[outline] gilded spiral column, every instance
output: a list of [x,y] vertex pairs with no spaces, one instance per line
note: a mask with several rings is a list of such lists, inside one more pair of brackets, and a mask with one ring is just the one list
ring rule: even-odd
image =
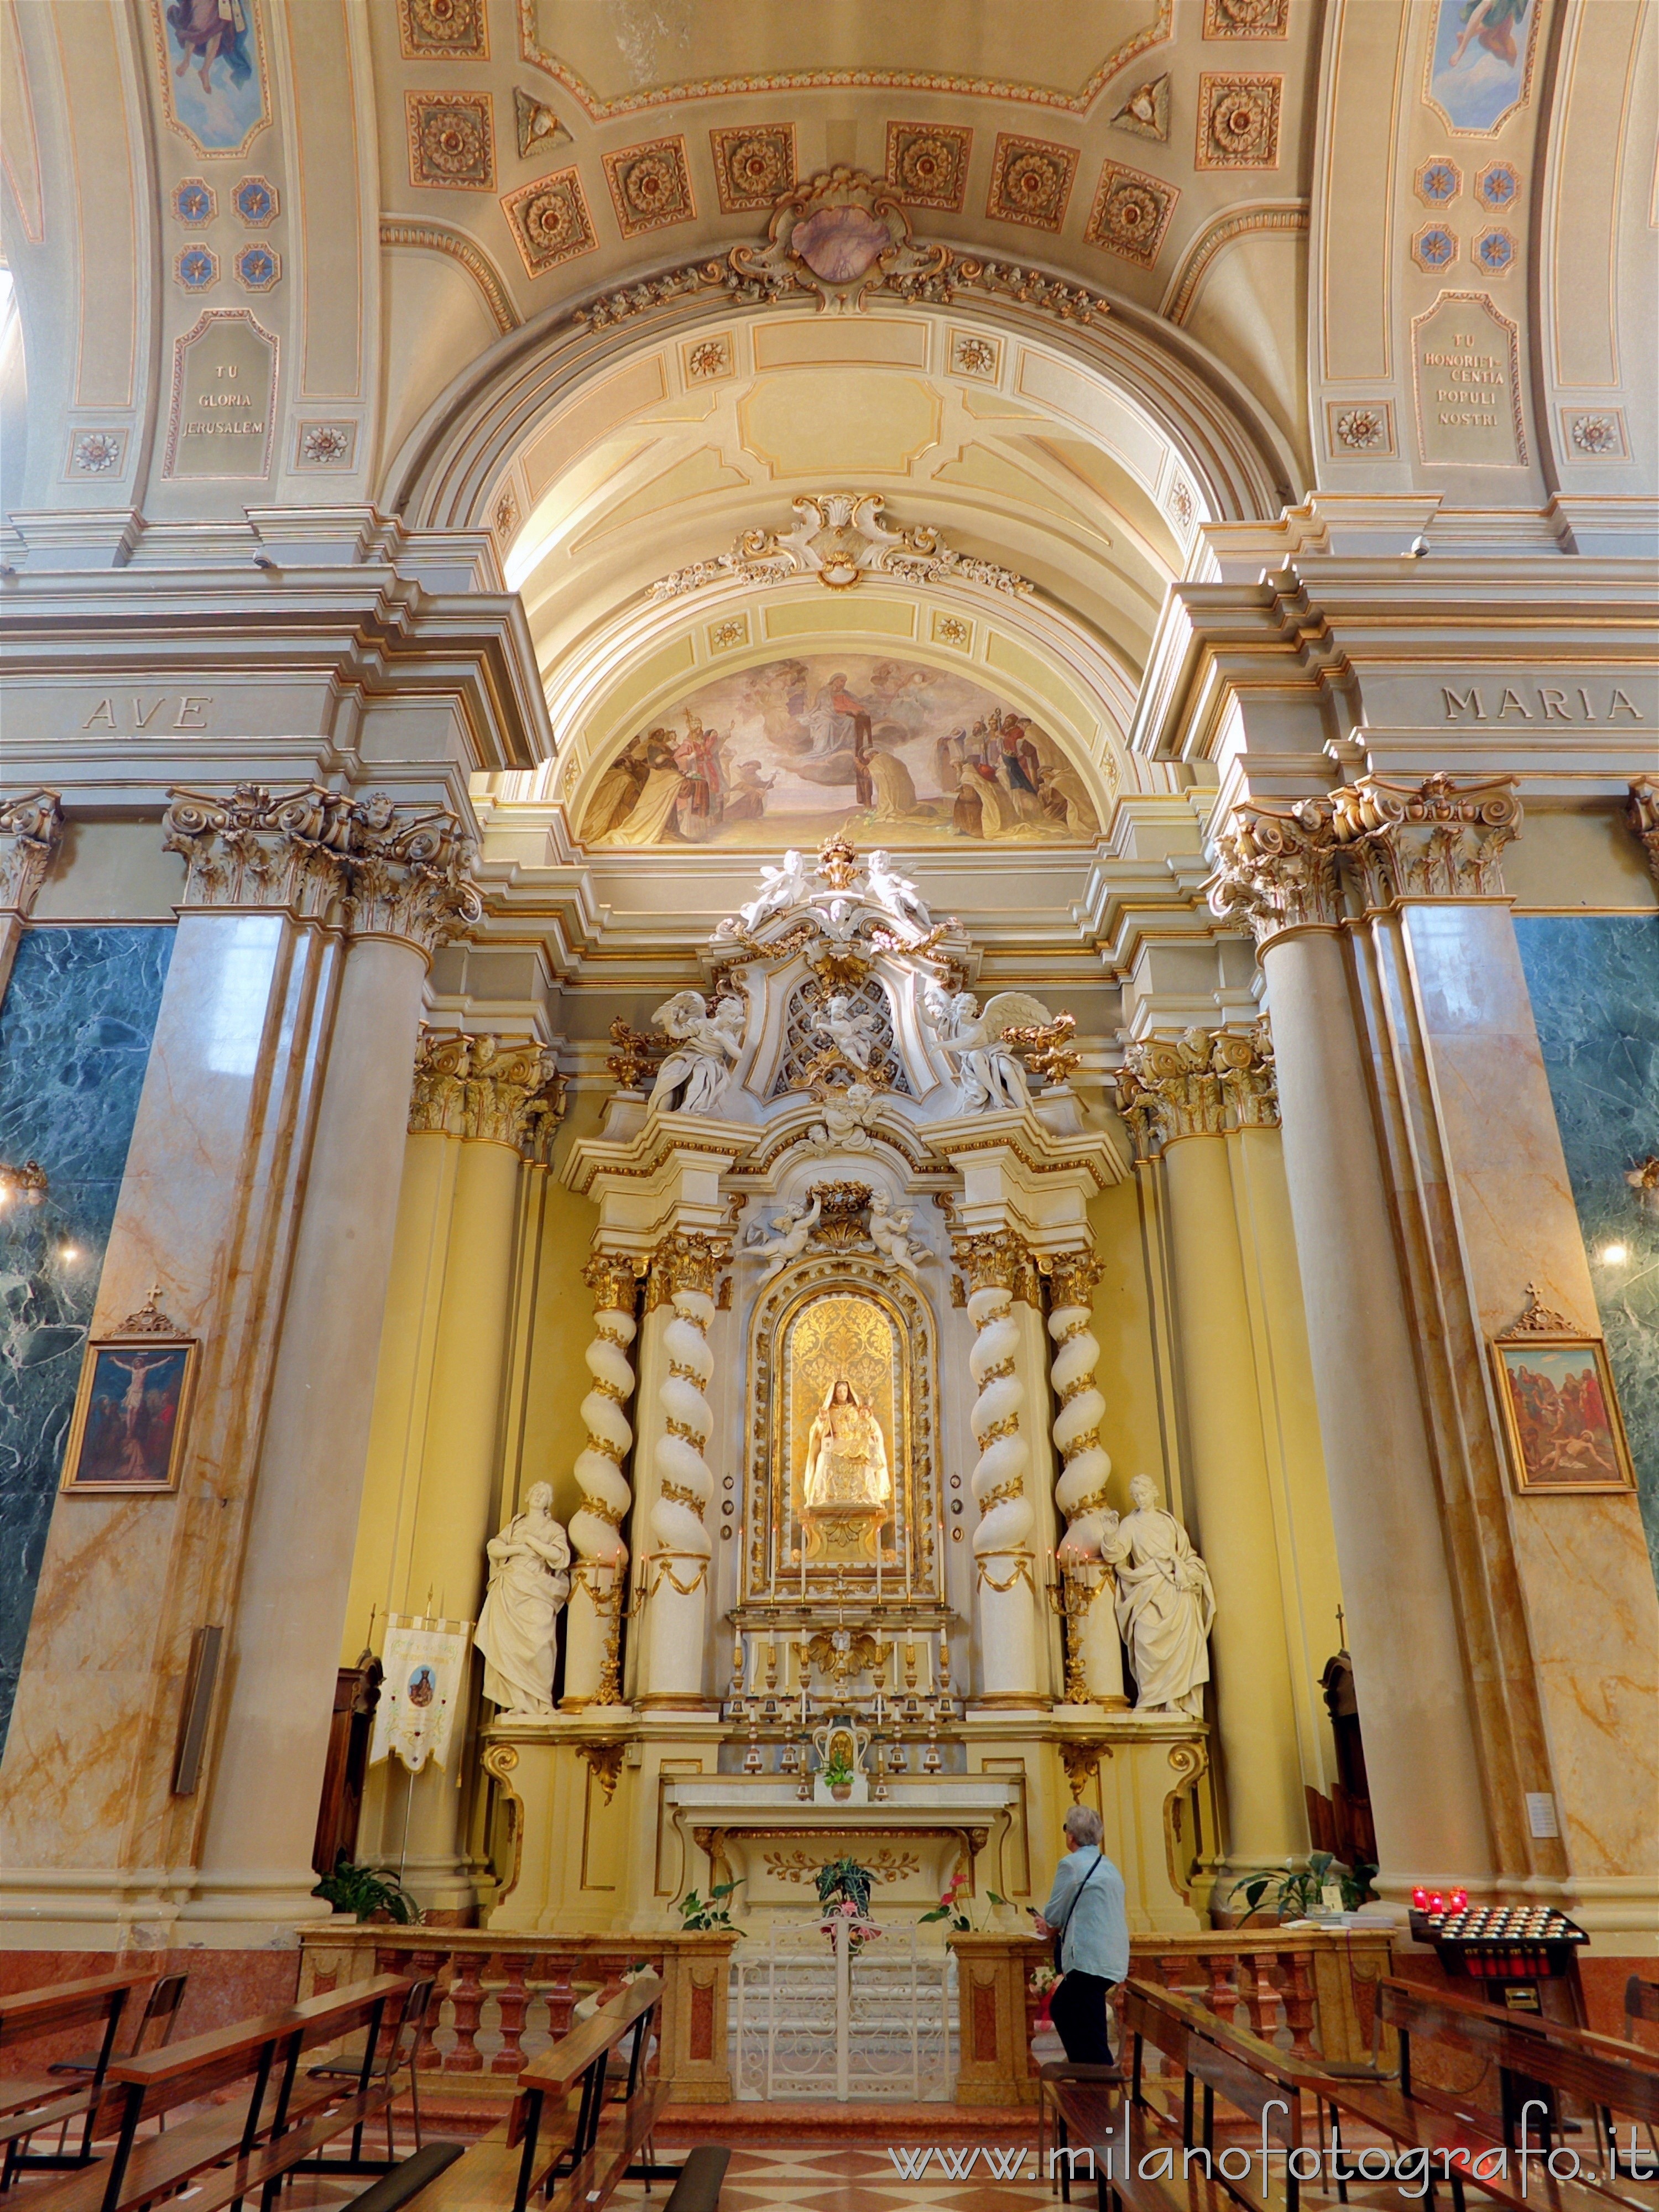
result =
[[[1060,1407],[1051,1431],[1063,1466],[1055,1487],[1055,1501],[1067,1524],[1056,1553],[1066,1597],[1066,1702],[1125,1707],[1121,1650],[1114,1609],[1115,1584],[1110,1568],[1091,1570],[1086,1563],[1100,1559],[1111,1461],[1099,1440],[1099,1425],[1107,1405],[1094,1380],[1100,1347],[1091,1329],[1092,1291],[1103,1271],[1092,1253],[1079,1252],[1058,1256],[1054,1262],[1048,1332],[1055,1346],[1050,1378]],[[1098,1572],[1098,1580],[1091,1587],[1085,1577]]]
[[653,1284],[666,1291],[674,1310],[661,1339],[667,1368],[657,1395],[665,1422],[653,1455],[657,1489],[649,1510],[653,1555],[641,1565],[648,1619],[642,1703],[702,1703],[709,1561],[713,1547],[703,1517],[715,1485],[704,1453],[714,1420],[705,1391],[714,1367],[706,1333],[714,1313],[714,1270],[720,1247],[700,1233],[676,1233],[659,1247],[653,1261]]
[[625,1410],[633,1395],[636,1375],[628,1352],[636,1333],[635,1272],[630,1257],[599,1250],[584,1267],[584,1279],[595,1296],[595,1334],[584,1355],[593,1382],[580,1407],[588,1438],[574,1467],[583,1502],[568,1525],[576,1559],[568,1606],[564,1709],[618,1702],[617,1653],[623,1587],[629,1553],[620,1530],[633,1498],[621,1467],[634,1439]]
[[1024,1248],[1012,1232],[1005,1231],[961,1239],[955,1250],[969,1277],[968,1313],[977,1334],[969,1354],[969,1368],[978,1391],[969,1419],[980,1454],[969,1485],[981,1515],[974,1535],[982,1703],[1028,1704],[1038,1696],[1035,1562],[1029,1545],[1036,1518],[1024,1486],[1030,1449],[1020,1425],[1026,1394],[1017,1368],[1022,1332],[1011,1314],[1017,1270],[1027,1261]]

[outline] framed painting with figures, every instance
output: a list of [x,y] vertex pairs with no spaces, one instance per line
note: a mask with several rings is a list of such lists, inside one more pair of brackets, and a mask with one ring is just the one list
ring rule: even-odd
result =
[[118,1334],[88,1344],[71,1425],[61,1488],[82,1495],[128,1492],[168,1493],[178,1489],[200,1345],[172,1328],[151,1306]]
[[1510,1333],[1492,1345],[1497,1386],[1517,1489],[1526,1493],[1628,1491],[1634,1488],[1633,1467],[1620,1413],[1603,1339],[1563,1331]]

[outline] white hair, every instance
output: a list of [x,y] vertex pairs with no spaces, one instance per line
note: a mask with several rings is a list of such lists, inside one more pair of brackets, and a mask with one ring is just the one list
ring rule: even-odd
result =
[[1103,1832],[1101,1816],[1093,1808],[1078,1803],[1066,1814],[1063,1823],[1064,1831],[1074,1847],[1101,1844]]

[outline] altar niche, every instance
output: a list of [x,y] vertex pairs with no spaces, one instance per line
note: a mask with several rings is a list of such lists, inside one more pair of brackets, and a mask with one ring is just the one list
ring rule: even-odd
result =
[[922,1297],[856,1258],[817,1258],[788,1269],[758,1302],[751,1329],[748,1552],[744,1599],[786,1604],[832,1593],[937,1602],[938,1564],[933,1442],[934,1346],[931,1316]]

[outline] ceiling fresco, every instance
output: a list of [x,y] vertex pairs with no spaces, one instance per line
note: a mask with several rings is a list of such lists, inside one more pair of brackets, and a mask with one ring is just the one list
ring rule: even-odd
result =
[[1084,777],[1050,734],[1027,715],[966,677],[890,655],[843,652],[781,658],[707,681],[625,742],[599,778],[581,816],[581,841],[610,848],[698,845],[764,848],[814,844],[837,830],[903,845],[1087,843],[1099,833],[1099,815]]

